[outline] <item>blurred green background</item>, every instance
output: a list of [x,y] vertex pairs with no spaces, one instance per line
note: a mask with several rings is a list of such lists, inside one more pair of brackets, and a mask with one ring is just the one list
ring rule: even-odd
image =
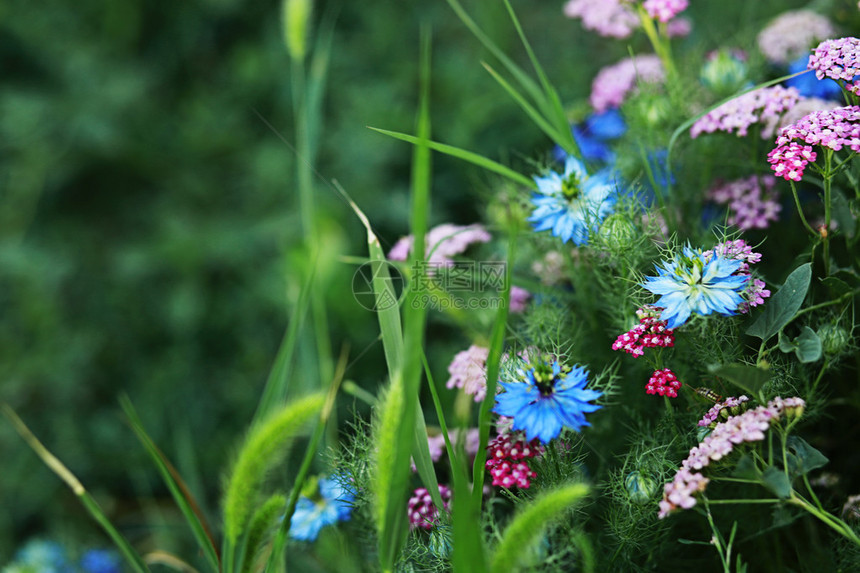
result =
[[[279,2],[127,0],[82,0],[78,2],[5,0],[0,13],[0,395],[93,492],[135,543],[175,546],[182,526],[147,458],[119,414],[117,395],[128,393],[152,435],[182,472],[210,515],[217,516],[221,474],[252,415],[300,287],[302,256],[294,168],[296,156],[256,114],[293,141],[289,57],[283,45]],[[324,244],[325,299],[335,352],[348,341],[356,358],[346,376],[372,391],[385,374],[374,316],[355,303],[348,291],[354,267],[336,258],[340,255],[365,256],[363,230],[326,182],[336,177],[371,218],[387,247],[407,232],[410,147],[367,130],[366,125],[411,132],[417,94],[419,25],[432,26],[434,49],[432,117],[434,138],[519,165],[549,153],[549,143],[479,65],[488,56],[442,0],[421,3],[379,0],[372,2],[317,2],[313,19],[333,18],[335,29],[321,137],[316,197]],[[3,421],[0,425],[0,565],[23,540],[34,535],[106,544],[72,495]],[[596,70],[646,46],[642,37],[626,43],[601,39],[562,15],[562,2],[513,2],[539,55],[566,102],[583,103]],[[489,179],[472,167],[437,156],[431,223],[480,221]],[[699,40],[714,48],[725,39],[748,42],[770,15],[800,2],[736,3],[745,17],[728,22],[726,4],[692,7]],[[525,67],[527,63],[501,2],[465,2],[482,26]],[[431,322],[429,355],[440,378],[453,354],[470,344],[444,321]],[[312,347],[299,355],[295,376],[314,371]],[[340,418],[349,418],[352,404],[344,398]]]

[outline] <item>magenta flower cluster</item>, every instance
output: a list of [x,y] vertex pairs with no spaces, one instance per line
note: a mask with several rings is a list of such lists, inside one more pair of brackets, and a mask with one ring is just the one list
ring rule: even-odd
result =
[[724,409],[727,413],[735,409],[739,408],[742,404],[748,402],[749,398],[744,395],[737,397],[729,397],[722,401],[715,404],[703,417],[697,424],[700,427],[707,427],[716,423],[722,412]]
[[827,40],[818,45],[809,59],[808,69],[815,70],[816,76],[819,80],[826,78],[845,82],[847,90],[860,96],[860,81],[854,81],[860,70],[860,39],[853,37],[845,37],[837,39]]
[[537,437],[528,443],[520,432],[507,432],[499,435],[487,444],[488,456],[485,466],[492,478],[492,485],[504,487],[509,489],[513,487],[528,488],[532,478],[536,477],[536,473],[532,471],[525,460],[542,454],[544,449]]
[[690,138],[695,138],[704,133],[724,132],[733,133],[740,137],[746,136],[750,127],[755,124],[764,123],[769,119],[778,117],[783,113],[797,104],[800,98],[799,92],[794,88],[787,88],[778,85],[770,87],[757,89],[737,97],[727,102],[708,113],[696,121],[690,129]]
[[736,226],[741,230],[758,229],[766,229],[771,222],[775,222],[782,207],[779,203],[777,194],[773,188],[777,180],[772,176],[761,177],[754,175],[747,178],[721,183],[708,191],[707,197],[718,204],[727,204],[729,211],[728,224]]
[[662,308],[647,305],[635,311],[640,322],[626,333],[619,335],[612,345],[612,350],[623,350],[635,358],[642,356],[646,348],[669,347],[674,346],[675,337],[673,330],[667,328],[667,322],[659,319]]
[[662,22],[667,22],[683,11],[688,7],[688,0],[644,0],[643,7],[649,16]]
[[768,154],[768,161],[775,174],[787,180],[800,181],[807,164],[815,161],[817,154],[812,150],[813,146],[819,146],[838,151],[847,146],[854,152],[860,151],[860,106],[847,106],[829,110],[824,110],[811,113],[797,122],[781,129],[776,140],[776,147]]
[[646,393],[651,395],[655,394],[672,398],[677,397],[678,391],[682,385],[675,374],[669,368],[665,368],[661,370],[654,371],[646,386]]
[[665,71],[659,58],[655,55],[642,55],[624,59],[613,65],[605,67],[599,72],[593,81],[590,102],[592,106],[598,113],[620,106],[639,83],[662,83],[665,79]]
[[[712,249],[703,253],[706,261],[715,255],[728,259],[741,261],[739,268],[732,275],[747,276],[751,275],[750,265],[760,262],[763,255],[753,251],[751,246],[741,239],[735,239],[718,244]],[[751,278],[747,283],[747,287],[742,294],[745,300],[739,306],[737,310],[741,313],[748,313],[750,308],[765,303],[764,299],[770,296],[771,292],[765,288],[766,284],[761,279]]]
[[772,20],[758,35],[757,42],[760,50],[770,62],[781,64],[788,64],[807,52],[809,48],[817,42],[834,36],[836,31],[832,23],[825,17],[811,10],[797,10],[783,13]]
[[765,432],[788,411],[802,409],[806,403],[799,397],[784,399],[776,397],[767,404],[745,412],[716,425],[712,431],[701,443],[690,450],[689,454],[672,480],[664,486],[664,495],[659,504],[660,510],[658,516],[661,520],[677,509],[689,509],[696,505],[695,495],[704,491],[709,480],[699,472],[713,461],[718,461],[730,454],[736,445],[760,441],[765,438]]
[[473,395],[476,402],[482,401],[486,394],[487,375],[486,370],[486,362],[489,352],[488,348],[475,345],[471,345],[467,350],[459,352],[454,358],[448,368],[450,377],[446,385],[448,389],[461,388],[466,394]]
[[[432,497],[427,489],[422,487],[415,490],[413,494],[408,501],[408,516],[410,525],[410,529],[422,528],[428,530],[432,529],[439,519],[439,509],[433,504]],[[439,493],[442,499],[445,511],[450,511],[451,489],[445,485],[439,484]]]

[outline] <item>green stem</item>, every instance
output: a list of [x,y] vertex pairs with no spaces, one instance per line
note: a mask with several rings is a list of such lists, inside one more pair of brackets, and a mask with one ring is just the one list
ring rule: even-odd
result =
[[802,508],[846,538],[856,545],[860,546],[860,540],[852,528],[839,519],[834,517],[828,513],[820,510],[798,495],[794,491],[791,496],[787,501],[792,504]]
[[833,151],[829,148],[825,150],[825,169],[823,182],[824,186],[824,197],[825,217],[824,228],[821,234],[823,238],[823,253],[825,276],[830,276],[830,256],[829,252],[830,232],[830,228],[832,213],[832,183],[833,171],[832,167]]
[[805,228],[814,236],[818,237],[819,233],[815,231],[807,221],[803,213],[799,200],[798,194],[795,185],[794,181],[789,181],[792,191],[796,207],[800,218]]

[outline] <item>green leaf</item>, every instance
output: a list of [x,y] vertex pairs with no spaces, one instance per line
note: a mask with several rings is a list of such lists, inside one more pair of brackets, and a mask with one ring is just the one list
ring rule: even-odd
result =
[[775,466],[770,466],[763,472],[762,479],[762,484],[781,499],[787,499],[791,494],[792,489],[789,479],[783,471]]
[[843,192],[839,189],[834,188],[832,191],[832,210],[833,218],[838,224],[839,229],[849,238],[853,238],[856,232],[856,228],[857,222],[852,213],[850,205]]
[[584,484],[573,484],[554,489],[542,494],[527,504],[522,504],[525,508],[517,514],[503,533],[492,559],[491,569],[492,573],[507,573],[517,569],[521,558],[527,553],[526,549],[536,542],[550,522],[556,518],[568,508],[582,499],[588,494],[589,488]]
[[806,474],[816,469],[823,467],[829,462],[828,458],[801,438],[793,435],[787,439],[787,448],[792,453],[788,456],[789,464],[789,469],[793,476],[797,476]]
[[811,280],[811,263],[806,263],[797,268],[790,274],[781,288],[764,306],[763,311],[758,318],[747,330],[747,334],[754,336],[766,341],[776,334],[787,324],[792,320],[804,301]]
[[793,510],[788,506],[784,504],[779,504],[774,507],[772,514],[773,524],[772,522],[771,530],[789,525],[795,521],[805,514],[800,510],[795,509]]
[[[466,161],[483,168],[501,175],[519,184],[530,188],[534,187],[534,182],[529,178],[499,163],[478,154],[449,145],[436,142],[431,140],[426,142],[429,148]],[[403,133],[371,127],[370,129],[400,140],[415,144],[419,143],[419,138]]]
[[808,326],[804,326],[800,334],[795,340],[797,347],[794,351],[801,363],[810,363],[819,360],[822,354],[822,345],[821,340],[815,331]]
[[783,331],[780,331],[778,335],[778,346],[781,352],[785,353],[789,353],[794,352],[798,347],[798,343],[794,340],[790,339],[788,335],[785,335]]
[[733,477],[741,479],[746,479],[755,480],[759,479],[761,474],[756,467],[752,456],[748,454],[744,454],[740,459],[737,464],[731,475]]
[[771,374],[769,371],[750,365],[738,363],[724,365],[712,366],[708,368],[711,373],[720,377],[725,378],[744,390],[754,395],[758,394],[763,385],[770,380]]
[[821,283],[825,286],[833,298],[837,298],[850,292],[853,290],[846,282],[833,276],[822,278]]

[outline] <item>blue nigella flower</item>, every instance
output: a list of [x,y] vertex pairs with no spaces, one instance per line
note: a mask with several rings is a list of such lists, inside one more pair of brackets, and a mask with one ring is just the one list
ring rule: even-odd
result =
[[84,553],[80,560],[81,569],[87,573],[122,573],[120,556],[115,551],[96,549],[91,549]]
[[[827,78],[820,80],[817,78],[814,71],[810,71],[796,77],[786,80],[785,83],[788,87],[795,87],[802,96],[826,99],[839,99],[842,92],[841,87],[834,80]],[[789,73],[792,74],[806,70],[809,58],[809,55],[804,55],[792,62],[788,68]]]
[[33,539],[17,552],[14,565],[18,566],[24,571],[38,571],[42,573],[65,573],[71,570],[71,566],[67,560],[65,551],[59,543],[38,539]]
[[539,191],[532,196],[532,203],[536,207],[528,219],[536,232],[550,230],[552,234],[566,242],[572,239],[577,246],[587,244],[589,232],[596,231],[601,221],[612,212],[617,199],[609,170],[604,170],[589,176],[582,162],[573,156],[568,156],[565,162],[564,173],[551,172],[543,177],[533,177]]
[[[614,155],[611,151],[608,142],[622,136],[626,132],[627,127],[621,114],[617,108],[611,108],[603,112],[591,114],[582,124],[572,126],[572,133],[581,153],[582,158],[587,161],[613,162]],[[554,158],[561,162],[566,160],[567,154],[561,147],[556,145],[553,151]]]
[[564,427],[578,431],[584,426],[590,426],[583,415],[598,410],[601,406],[588,403],[603,395],[598,391],[586,389],[587,379],[587,371],[583,367],[563,368],[555,361],[551,363],[542,362],[527,371],[523,369],[518,371],[521,380],[499,383],[505,392],[496,396],[495,413],[513,418],[512,429],[525,431],[527,442],[537,437],[544,444],[557,437]]
[[668,321],[667,327],[673,329],[685,323],[692,313],[707,315],[715,312],[726,316],[734,315],[739,305],[744,301],[742,294],[746,288],[749,275],[733,275],[740,267],[743,261],[727,259],[715,254],[707,258],[698,250],[694,250],[687,246],[680,255],[676,255],[673,260],[656,267],[658,277],[647,277],[642,285],[647,291],[663,296],[653,304],[663,308],[660,319]]
[[341,483],[341,478],[335,476],[327,478],[320,478],[318,484],[318,495],[312,496],[319,499],[313,500],[306,496],[302,496],[298,499],[295,511],[291,520],[289,535],[296,539],[307,541],[314,541],[323,527],[348,520],[350,516],[355,495],[352,490]]

